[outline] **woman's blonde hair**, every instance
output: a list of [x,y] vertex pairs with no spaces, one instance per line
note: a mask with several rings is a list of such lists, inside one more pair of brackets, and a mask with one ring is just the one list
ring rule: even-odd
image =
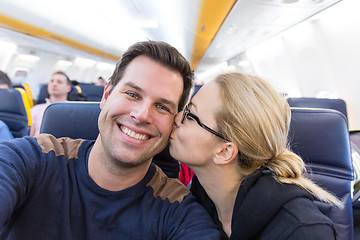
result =
[[304,177],[306,171],[304,162],[299,156],[291,151],[287,144],[287,140],[291,117],[291,111],[289,105],[271,85],[265,81],[257,77],[239,73],[227,73],[217,77],[215,81],[219,86],[224,105],[221,111],[217,114],[216,118],[219,133],[237,145],[239,152],[239,163],[243,170],[248,174],[264,165],[271,170],[274,176],[282,183],[295,184],[305,189],[319,199],[325,202],[327,202],[341,207],[341,202],[335,196],[324,190],[309,179]]

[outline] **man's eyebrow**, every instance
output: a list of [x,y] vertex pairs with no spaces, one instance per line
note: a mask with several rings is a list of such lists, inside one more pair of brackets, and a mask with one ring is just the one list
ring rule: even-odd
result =
[[142,93],[143,91],[143,89],[131,82],[128,82],[123,85],[128,86],[132,88],[133,88]]
[[177,109],[177,104],[172,101],[162,98],[160,98],[160,102],[170,106],[171,108],[176,109]]

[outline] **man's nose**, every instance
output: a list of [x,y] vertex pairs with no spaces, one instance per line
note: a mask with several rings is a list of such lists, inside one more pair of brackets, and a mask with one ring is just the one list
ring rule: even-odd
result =
[[144,122],[151,123],[153,119],[153,112],[152,105],[149,103],[141,103],[143,104],[139,104],[136,106],[134,108],[131,112],[131,117],[138,122]]

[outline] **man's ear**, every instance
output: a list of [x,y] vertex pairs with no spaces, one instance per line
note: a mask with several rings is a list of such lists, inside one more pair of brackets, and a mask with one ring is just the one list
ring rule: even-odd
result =
[[216,164],[226,164],[232,162],[237,157],[238,153],[238,149],[236,145],[233,143],[231,142],[227,142],[220,145],[215,155],[214,162]]
[[112,85],[109,83],[105,86],[102,98],[100,104],[100,109],[102,109],[105,104],[106,101],[110,93],[111,88],[112,90]]

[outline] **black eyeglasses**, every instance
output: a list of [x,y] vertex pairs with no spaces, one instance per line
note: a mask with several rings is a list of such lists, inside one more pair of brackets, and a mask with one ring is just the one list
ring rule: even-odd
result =
[[226,141],[229,141],[219,133],[213,130],[201,122],[198,117],[194,114],[190,112],[190,109],[191,103],[190,103],[186,105],[184,110],[183,113],[181,121],[182,125],[183,124],[185,120],[185,118],[189,118],[189,117],[195,120],[198,124],[200,126],[211,133],[222,139]]

